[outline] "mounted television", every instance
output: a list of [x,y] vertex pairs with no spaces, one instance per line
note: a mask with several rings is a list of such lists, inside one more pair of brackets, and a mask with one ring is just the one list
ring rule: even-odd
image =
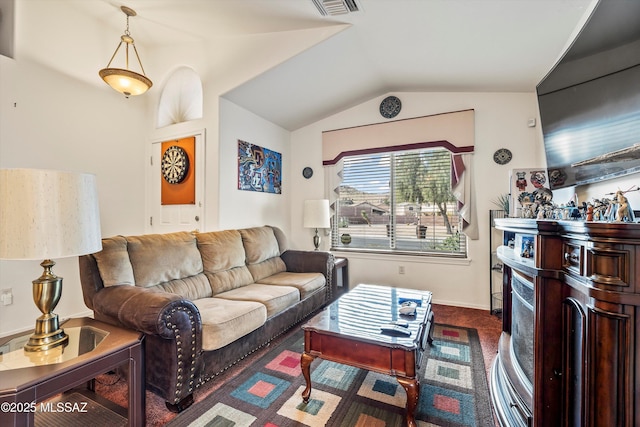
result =
[[550,188],[554,189],[591,183],[613,178],[640,171],[640,0],[600,0],[580,33],[563,57],[537,87],[538,102],[546,156]]

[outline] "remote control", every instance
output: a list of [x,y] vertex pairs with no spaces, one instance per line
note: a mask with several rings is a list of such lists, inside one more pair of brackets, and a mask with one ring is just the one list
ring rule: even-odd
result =
[[410,336],[412,332],[405,327],[401,326],[391,323],[388,324],[385,324],[380,326],[382,332],[402,335],[406,336]]
[[392,322],[389,323],[392,324],[403,327],[407,328],[409,326],[409,322],[405,320],[399,319],[401,320],[396,320]]

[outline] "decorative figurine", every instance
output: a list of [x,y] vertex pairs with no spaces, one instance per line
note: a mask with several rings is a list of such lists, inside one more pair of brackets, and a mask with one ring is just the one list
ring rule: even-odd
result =
[[606,220],[606,213],[609,207],[609,200],[605,198],[601,199],[594,199],[594,221],[602,221]]
[[551,219],[552,216],[550,215],[553,206],[552,202],[553,194],[549,189],[543,187],[535,189],[532,194],[533,198],[533,210],[535,214],[537,219]]
[[589,203],[588,203],[586,207],[586,221],[593,221],[594,219],[594,208],[593,204]]
[[635,221],[633,210],[629,207],[628,199],[624,196],[624,192],[619,189],[616,193],[617,208],[616,210],[615,221],[620,222],[631,222]]

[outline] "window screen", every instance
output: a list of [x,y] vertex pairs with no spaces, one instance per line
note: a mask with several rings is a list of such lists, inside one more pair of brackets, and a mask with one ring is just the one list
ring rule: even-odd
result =
[[460,232],[461,220],[457,210],[457,203],[451,191],[451,152],[442,148],[411,151],[399,151],[352,156],[343,158],[343,177],[336,206],[336,213],[332,226],[332,246],[337,249],[406,253],[419,253],[450,256],[466,256],[466,237]]

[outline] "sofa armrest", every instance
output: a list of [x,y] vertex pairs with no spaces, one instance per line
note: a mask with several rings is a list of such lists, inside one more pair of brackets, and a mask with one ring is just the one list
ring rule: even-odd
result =
[[96,312],[115,320],[124,327],[142,332],[149,335],[155,335],[167,339],[176,339],[177,335],[188,337],[195,335],[197,341],[196,346],[199,350],[201,346],[201,320],[199,311],[193,303],[176,294],[164,292],[155,292],[135,286],[112,286],[101,290],[94,295],[93,302],[93,307]]
[[287,271],[294,272],[316,272],[321,273],[325,276],[326,282],[326,301],[331,301],[332,296],[333,282],[332,274],[334,268],[335,258],[333,254],[327,252],[317,251],[286,250],[281,256],[287,268]]
[[178,405],[192,394],[195,388],[197,368],[199,357],[202,352],[202,325],[200,313],[192,302],[172,293],[151,291],[140,287],[124,285],[104,288],[94,294],[93,303],[96,318],[145,333],[146,351],[153,356],[146,357],[147,387],[151,386],[160,391],[169,404]]

